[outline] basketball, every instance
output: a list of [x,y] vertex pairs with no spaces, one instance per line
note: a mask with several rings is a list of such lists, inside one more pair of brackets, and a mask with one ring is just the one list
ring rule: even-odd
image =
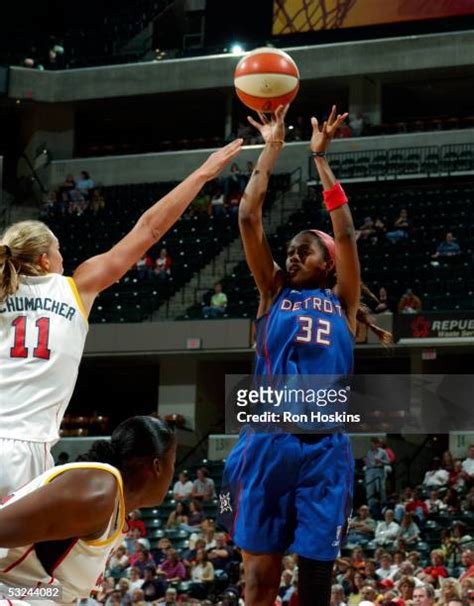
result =
[[234,82],[238,98],[248,107],[256,111],[267,113],[273,113],[279,106],[291,103],[297,94],[299,87],[299,71],[293,59],[286,53],[279,49],[263,47],[258,48],[244,56],[237,65],[234,76]]

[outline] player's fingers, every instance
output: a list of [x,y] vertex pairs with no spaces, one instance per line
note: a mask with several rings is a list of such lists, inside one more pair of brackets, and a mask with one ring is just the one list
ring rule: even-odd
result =
[[256,128],[256,129],[260,130],[262,126],[262,125],[255,120],[250,116],[247,116],[247,118],[250,124]]
[[311,119],[311,123],[313,128],[313,130],[319,130],[319,125],[318,121],[316,117],[312,117]]
[[285,118],[288,112],[290,106],[288,103],[285,107],[284,105],[283,114],[283,118]]
[[279,105],[276,110],[275,112],[275,116],[276,120],[280,120],[283,118],[284,114],[284,107],[283,105]]
[[336,105],[333,105],[332,108],[330,115],[328,119],[328,123],[331,125],[334,122],[336,114]]
[[233,154],[239,151],[242,146],[244,140],[240,138],[233,141],[229,144],[227,145],[223,148],[226,154],[232,155]]

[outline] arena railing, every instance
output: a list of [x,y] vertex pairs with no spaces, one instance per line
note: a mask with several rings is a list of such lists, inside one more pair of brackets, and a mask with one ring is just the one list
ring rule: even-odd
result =
[[[429,146],[388,149],[380,149],[328,154],[328,159],[336,176],[345,181],[355,181],[392,180],[403,178],[410,178],[434,176],[448,176],[474,173],[474,144],[447,144],[439,146]],[[309,185],[319,182],[313,159],[309,157]]]

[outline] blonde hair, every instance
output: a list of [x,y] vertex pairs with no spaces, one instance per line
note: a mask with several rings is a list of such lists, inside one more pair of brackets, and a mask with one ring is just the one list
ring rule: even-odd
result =
[[7,297],[16,293],[18,289],[21,275],[32,276],[38,276],[48,273],[37,265],[38,259],[41,255],[48,252],[54,240],[54,235],[46,225],[39,221],[29,220],[13,224],[0,236],[0,303],[4,302]]

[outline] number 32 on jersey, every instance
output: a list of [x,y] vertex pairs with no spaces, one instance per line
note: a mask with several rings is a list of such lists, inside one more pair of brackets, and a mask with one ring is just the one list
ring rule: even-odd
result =
[[319,318],[316,319],[310,316],[300,315],[297,319],[299,326],[299,330],[295,337],[295,341],[298,343],[307,344],[314,343],[325,346],[330,346],[331,325],[330,321]]

